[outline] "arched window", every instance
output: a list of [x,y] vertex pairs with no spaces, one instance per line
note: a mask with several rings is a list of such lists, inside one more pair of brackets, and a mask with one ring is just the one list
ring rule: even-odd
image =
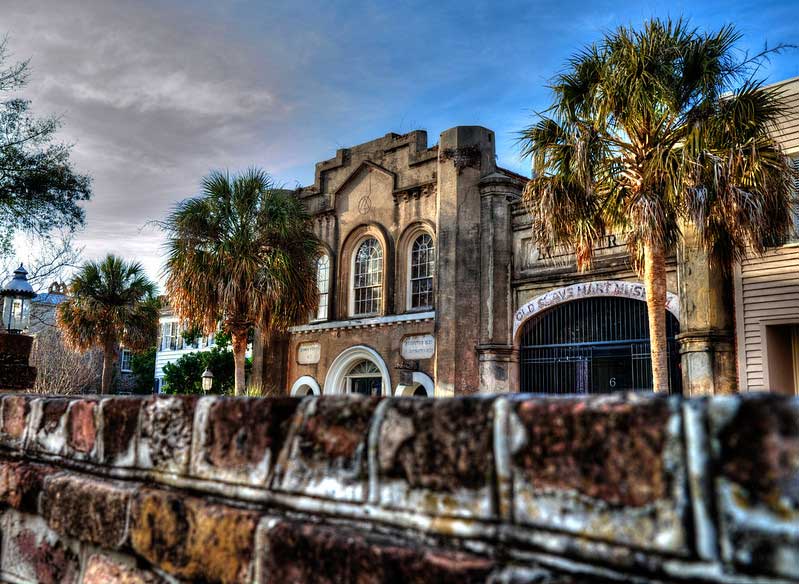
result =
[[379,313],[381,309],[383,277],[383,251],[378,241],[370,236],[359,245],[353,259],[353,284],[352,288],[353,296],[352,310],[354,317]]
[[366,360],[362,360],[351,368],[346,377],[347,383],[347,392],[371,396],[379,396],[382,392],[382,375],[378,367],[373,362]]
[[410,309],[432,308],[433,304],[433,283],[435,260],[435,247],[432,237],[426,233],[421,233],[412,243],[409,256],[409,289],[408,296]]
[[317,260],[317,272],[316,276],[319,295],[319,303],[316,316],[316,320],[328,320],[329,298],[330,274],[330,257],[326,254],[322,254]]

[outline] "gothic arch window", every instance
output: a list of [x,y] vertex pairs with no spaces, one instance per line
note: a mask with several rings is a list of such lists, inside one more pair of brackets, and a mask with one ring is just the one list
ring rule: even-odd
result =
[[426,232],[422,232],[414,238],[410,246],[408,256],[408,309],[413,310],[428,309],[433,307],[433,282],[435,266],[435,246],[432,236]]
[[352,316],[364,316],[378,314],[382,311],[383,271],[383,251],[379,242],[373,237],[366,237],[357,247],[352,259],[351,312]]
[[315,319],[320,321],[329,319],[329,301],[330,279],[330,256],[324,253],[317,258],[316,267],[316,278],[319,297],[319,303]]

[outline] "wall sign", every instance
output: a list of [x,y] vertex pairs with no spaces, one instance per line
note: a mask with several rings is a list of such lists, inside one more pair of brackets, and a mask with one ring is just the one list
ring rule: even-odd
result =
[[301,343],[297,349],[297,362],[302,365],[317,364],[320,360],[321,347],[319,342],[309,342],[307,343]]
[[433,335],[416,335],[407,337],[402,342],[401,351],[401,355],[404,359],[411,360],[427,359],[432,358],[435,352],[435,339]]
[[[583,298],[596,297],[619,297],[637,300],[646,301],[646,288],[642,284],[623,281],[592,281],[572,285],[545,293],[529,301],[518,309],[515,314],[513,333],[515,338],[518,331],[523,323],[533,316],[549,308],[562,303]],[[679,296],[667,291],[666,298],[666,309],[679,319]]]

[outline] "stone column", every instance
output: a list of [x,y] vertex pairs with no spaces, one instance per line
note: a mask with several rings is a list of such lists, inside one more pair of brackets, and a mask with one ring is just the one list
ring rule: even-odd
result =
[[481,249],[480,228],[481,204],[478,184],[481,178],[491,174],[496,170],[494,133],[480,126],[461,126],[444,131],[440,136],[437,181],[437,222],[436,353],[434,371],[437,396],[451,396],[456,394],[473,393],[479,390],[479,362],[476,348],[480,340],[481,306]]
[[678,339],[680,349],[684,395],[689,396],[728,394],[737,393],[737,380],[734,339],[734,310],[731,277],[723,272],[720,266],[714,264],[700,245],[695,227],[688,225],[683,225],[683,236],[678,247],[678,281],[680,301],[680,333]]
[[10,391],[15,392],[26,391],[33,388],[36,379],[37,369],[29,365],[29,363],[34,337],[21,334],[12,334],[0,332],[0,392]]
[[479,184],[481,196],[481,252],[480,335],[478,348],[480,375],[480,391],[484,393],[517,391],[518,387],[513,382],[514,363],[518,362],[518,351],[514,351],[512,344],[512,325],[513,321],[511,291],[512,257],[512,223],[510,202],[519,195],[523,186],[521,181],[496,172],[482,178]]

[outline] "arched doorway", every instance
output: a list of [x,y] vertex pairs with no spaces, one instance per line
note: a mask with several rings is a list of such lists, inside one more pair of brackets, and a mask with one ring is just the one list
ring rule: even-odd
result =
[[[621,297],[588,297],[559,304],[532,317],[522,325],[520,333],[520,392],[559,394],[574,393],[588,394],[621,391],[644,391],[652,389],[652,381],[647,307],[644,301]],[[681,393],[681,379],[678,348],[675,338],[679,331],[679,322],[671,312],[667,311],[667,342],[669,354],[669,373],[671,393]]]
[[434,397],[435,392],[433,380],[427,375],[421,372],[416,371],[411,374],[411,382],[406,384],[400,383],[396,388],[394,393],[396,396],[411,397]]
[[302,397],[321,394],[321,390],[316,380],[312,377],[307,375],[299,378],[295,381],[290,391],[290,395],[294,397]]
[[327,395],[347,393],[357,393],[371,395],[391,395],[391,384],[389,370],[381,356],[371,348],[362,345],[348,348],[338,355],[329,368],[325,381],[323,394]]

